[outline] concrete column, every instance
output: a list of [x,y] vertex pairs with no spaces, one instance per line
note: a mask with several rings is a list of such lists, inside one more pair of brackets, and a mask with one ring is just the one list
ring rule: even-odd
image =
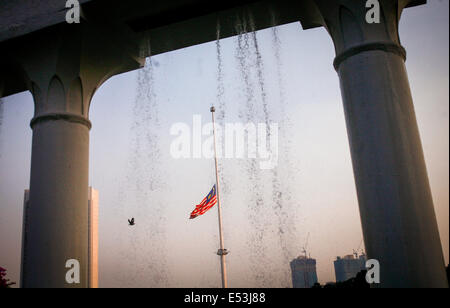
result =
[[369,24],[366,19],[367,12],[366,1],[344,0],[314,0],[316,10],[320,13],[320,17],[314,19],[327,28],[334,42],[337,55],[334,64],[339,75],[344,105],[363,230],[367,254],[369,258],[379,260],[381,268],[381,287],[448,287],[442,250],[429,182],[407,74],[404,62],[406,58],[406,50],[401,46],[398,34],[398,25],[401,12],[407,5],[420,3],[425,1],[414,1],[380,0],[380,23]]
[[[23,287],[88,287],[88,182],[89,160],[89,131],[91,127],[88,115],[91,98],[99,86],[109,77],[122,71],[139,68],[143,63],[130,56],[124,42],[120,42],[105,30],[83,21],[81,25],[62,25],[51,28],[17,42],[10,48],[16,52],[12,55],[21,65],[26,74],[26,81],[35,101],[35,115],[31,122],[33,133],[29,212],[27,214],[27,239],[24,249],[23,267],[24,273]],[[79,265],[80,283],[71,283],[66,280],[66,273],[74,267],[66,268],[67,260],[75,260]]]
[[[1,73],[0,74],[0,137],[1,139],[3,121],[4,113],[4,108],[2,99],[4,91],[5,85],[4,79]],[[0,71],[2,67],[0,65]],[[0,152],[1,150],[1,144],[0,146]]]
[[3,77],[4,76],[0,75],[0,100],[3,96],[4,86],[4,82]]

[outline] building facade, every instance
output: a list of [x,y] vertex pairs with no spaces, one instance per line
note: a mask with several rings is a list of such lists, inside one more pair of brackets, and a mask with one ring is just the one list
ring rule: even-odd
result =
[[89,278],[88,285],[89,288],[98,288],[98,225],[99,207],[98,209],[99,201],[99,192],[91,187],[89,189],[88,207],[89,215],[89,251],[88,280]]
[[318,280],[316,268],[316,259],[307,258],[306,256],[299,256],[299,257],[291,261],[290,265],[291,267],[293,288],[310,288],[319,281]]
[[365,265],[366,263],[366,257],[363,253],[362,255],[356,257],[356,259],[354,255],[348,255],[343,258],[339,257],[334,261],[334,265],[336,278],[336,282],[343,282],[355,277],[361,271],[366,269]]
[[29,190],[25,190],[24,193],[23,214],[22,231],[22,238],[21,261],[21,266],[20,283],[20,287],[22,288],[26,287],[26,280],[27,274],[25,269],[25,265],[27,262],[27,258],[28,256],[25,249],[27,241],[28,235],[29,226],[28,221],[28,217],[27,213],[29,212]]

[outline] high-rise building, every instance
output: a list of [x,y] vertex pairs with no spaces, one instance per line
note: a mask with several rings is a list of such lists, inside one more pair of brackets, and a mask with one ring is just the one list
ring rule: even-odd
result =
[[98,225],[99,207],[98,209],[99,201],[99,192],[91,187],[89,188],[88,199],[89,223],[89,262],[88,270],[89,274],[88,288],[98,288]]
[[365,265],[366,261],[366,256],[363,254],[359,256],[348,255],[343,258],[339,257],[334,261],[334,265],[336,278],[336,282],[343,282],[355,277],[361,271],[366,269]]
[[[98,288],[98,209],[99,199],[98,191],[90,187],[89,188],[87,209],[89,214],[89,244],[88,251],[89,255],[88,262],[88,286],[91,288]],[[25,249],[29,230],[28,225],[29,199],[30,190],[25,190],[24,195],[23,221],[22,232],[22,245],[21,280],[20,284],[23,288],[26,284],[27,274],[25,270],[25,265],[27,261],[27,253]]]
[[290,265],[291,267],[293,288],[310,288],[315,285],[318,281],[316,267],[316,260],[309,258],[305,256],[299,256],[299,257],[291,261]]
[[20,287],[22,288],[26,286],[26,280],[27,274],[25,271],[25,265],[27,261],[27,257],[26,248],[25,250],[28,234],[28,217],[27,213],[29,212],[29,190],[25,190],[24,193],[23,215],[22,230],[22,239],[21,260],[21,268]]

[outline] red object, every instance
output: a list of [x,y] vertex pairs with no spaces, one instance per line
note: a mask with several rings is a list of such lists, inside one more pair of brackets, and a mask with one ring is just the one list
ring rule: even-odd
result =
[[191,219],[195,219],[195,218],[204,214],[210,209],[217,203],[216,186],[215,184],[212,189],[208,195],[204,198],[200,204],[196,206],[195,210],[191,213],[190,218]]

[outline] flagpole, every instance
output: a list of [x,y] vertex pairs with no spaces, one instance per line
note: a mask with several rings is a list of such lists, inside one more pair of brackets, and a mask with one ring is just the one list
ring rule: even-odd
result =
[[220,244],[220,248],[217,253],[220,256],[221,260],[222,285],[223,288],[227,288],[227,275],[225,257],[229,252],[224,248],[224,242],[222,226],[222,214],[221,210],[220,191],[219,181],[218,162],[217,154],[216,135],[215,119],[214,115],[215,111],[214,105],[210,110],[212,115],[213,130],[214,138],[214,147],[215,159],[216,181],[216,190],[218,205],[218,214],[219,226]]

